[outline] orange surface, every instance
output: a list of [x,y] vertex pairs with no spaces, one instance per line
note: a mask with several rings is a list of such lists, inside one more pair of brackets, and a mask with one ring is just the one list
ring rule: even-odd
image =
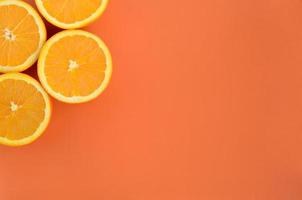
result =
[[20,146],[27,145],[31,143],[41,136],[44,132],[48,125],[51,117],[51,103],[49,98],[45,91],[43,90],[41,85],[34,79],[27,75],[19,73],[8,73],[0,76],[0,144],[11,146]]
[[[56,99],[63,102],[74,104],[88,102],[100,96],[105,90],[110,82],[112,73],[112,58],[109,50],[102,40],[97,36],[89,32],[81,30],[65,30],[51,37],[46,43],[42,49],[38,60],[37,69],[40,82],[47,92]],[[65,67],[65,63],[70,63],[67,65]]]
[[[57,3],[61,1],[59,0],[44,0],[42,3],[45,9],[50,16],[54,17],[61,22],[68,23],[72,23],[86,19],[92,15],[100,6],[102,4],[102,0],[92,0],[86,1],[70,0],[63,4]],[[67,7],[71,8],[65,11],[62,10],[64,8],[69,8]],[[82,12],[76,12],[81,9],[82,7]],[[62,9],[62,5],[64,5],[64,6]]]
[[51,200],[55,199],[92,200],[248,200],[297,200],[302,198],[302,68],[302,0],[184,0],[111,0],[107,10],[100,20],[87,28],[102,37],[112,51],[114,65],[113,79],[107,91],[99,98],[91,103],[74,106],[54,102],[54,115],[48,131],[35,144],[17,149],[0,147],[0,200]]
[[37,11],[27,4],[22,1],[16,0],[10,0],[6,1],[0,1],[0,26],[1,30],[0,45],[0,72],[21,72],[27,69],[33,65],[36,61],[38,57],[41,48],[47,38],[46,32],[45,25],[42,20]]

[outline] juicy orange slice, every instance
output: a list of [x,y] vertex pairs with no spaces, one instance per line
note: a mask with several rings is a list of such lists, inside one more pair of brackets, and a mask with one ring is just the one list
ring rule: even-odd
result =
[[19,72],[24,70],[30,67],[37,60],[39,52],[46,39],[46,31],[45,26],[42,20],[36,11],[28,4],[18,0],[1,0],[0,3],[0,72]]
[[105,89],[110,81],[112,70],[112,64],[110,52],[104,43],[99,37],[87,32],[79,30],[69,30],[58,33],[48,40],[42,50],[38,62],[38,74],[42,84],[49,94],[58,100],[68,103],[80,103],[89,101],[100,95]]
[[44,131],[49,123],[51,112],[51,106],[49,98],[47,94],[36,80],[24,74],[16,73],[9,73],[0,76],[0,144],[11,146],[19,146],[29,144],[38,138]]
[[48,21],[54,25],[64,29],[71,29],[80,28],[89,24],[98,18],[104,11],[107,5],[108,0],[35,0],[37,6],[39,10],[42,14]]

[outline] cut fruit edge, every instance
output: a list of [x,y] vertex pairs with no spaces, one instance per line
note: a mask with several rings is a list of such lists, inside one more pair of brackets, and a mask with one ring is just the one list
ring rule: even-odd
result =
[[5,80],[17,80],[24,81],[29,84],[33,86],[37,89],[37,91],[41,93],[45,102],[45,116],[43,120],[40,124],[40,125],[35,132],[31,135],[22,139],[16,140],[11,140],[0,136],[0,144],[14,147],[21,146],[29,144],[33,142],[42,135],[48,126],[48,125],[50,121],[52,110],[52,105],[50,99],[48,95],[43,89],[39,82],[33,78],[25,74],[17,73],[10,73],[6,74],[0,75],[0,82],[1,82]]
[[[104,42],[97,36],[91,33],[85,31],[79,30],[65,30],[55,35],[48,40],[43,47],[41,51],[40,56],[38,60],[38,74],[40,81],[42,85],[49,94],[56,99],[63,102],[72,104],[76,104],[88,102],[98,97],[108,86],[111,79],[112,73],[112,60],[110,52],[108,48]],[[44,68],[45,66],[45,61],[50,48],[57,42],[61,39],[70,36],[82,36],[90,38],[96,41],[98,45],[103,52],[105,56],[106,60],[105,78],[99,87],[93,92],[89,95],[85,96],[79,96],[67,97],[56,91],[51,88],[47,81]]]
[[37,7],[40,12],[48,22],[60,28],[65,29],[75,29],[84,27],[89,24],[93,22],[101,16],[106,9],[108,4],[109,0],[102,0],[102,2],[99,8],[91,15],[85,19],[71,23],[65,23],[60,21],[54,17],[50,15],[43,5],[43,1],[41,0],[35,0]]
[[0,1],[0,6],[7,5],[16,5],[26,9],[29,14],[32,15],[39,30],[40,39],[38,48],[37,49],[31,56],[27,58],[27,59],[24,63],[17,66],[0,66],[0,72],[4,73],[11,72],[21,72],[29,68],[36,62],[39,55],[39,53],[42,47],[45,42],[47,37],[47,33],[45,25],[42,19],[36,10],[30,5],[22,1],[14,0],[11,0],[7,1]]

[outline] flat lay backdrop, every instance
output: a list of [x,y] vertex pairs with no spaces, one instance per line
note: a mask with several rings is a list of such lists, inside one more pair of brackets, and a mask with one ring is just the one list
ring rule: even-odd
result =
[[[123,0],[112,0],[100,20],[85,28],[103,38],[112,52],[114,67],[112,82],[104,94],[93,102],[81,105],[67,105],[54,101],[54,111],[50,127],[39,140],[31,145],[20,148],[0,147],[0,200],[84,200],[270,200],[302,200],[302,0]],[[47,24],[51,35],[59,30]],[[35,66],[25,73],[36,75]]]

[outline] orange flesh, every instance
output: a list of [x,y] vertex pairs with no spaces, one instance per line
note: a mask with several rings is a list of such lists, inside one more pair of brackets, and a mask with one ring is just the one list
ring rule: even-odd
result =
[[86,96],[94,92],[102,83],[105,77],[106,63],[106,57],[102,50],[97,43],[97,42],[90,38],[83,36],[69,36],[59,40],[51,46],[45,60],[45,76],[50,87],[55,91],[67,97]]
[[[29,15],[28,11],[24,8],[13,5],[4,5],[0,7],[0,66],[6,66],[8,67],[13,66],[17,66],[23,64],[38,48],[40,39],[39,30],[32,15]],[[14,38],[13,40],[7,39],[10,35],[10,31]]]
[[43,4],[48,13],[55,18],[61,22],[66,23],[73,23],[79,21],[81,21],[89,17],[101,6],[102,2],[102,0],[88,0],[90,1],[84,0],[43,0]]
[[10,80],[4,80],[0,82],[0,137],[4,137],[10,140],[17,140],[25,138],[32,135],[38,128],[45,117],[45,109],[46,105],[43,97],[41,93],[33,86],[24,81],[20,80]]

